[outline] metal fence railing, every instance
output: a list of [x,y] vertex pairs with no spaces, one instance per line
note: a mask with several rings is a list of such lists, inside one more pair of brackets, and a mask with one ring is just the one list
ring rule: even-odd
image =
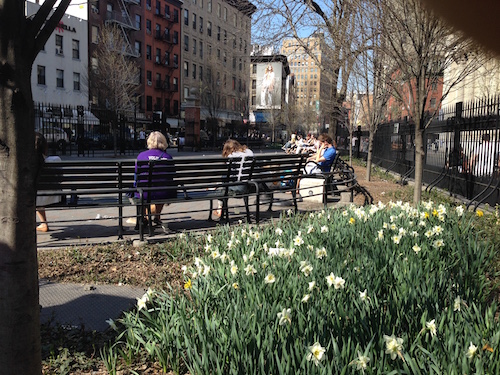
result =
[[[448,190],[452,195],[458,195],[473,202],[476,206],[481,203],[495,205],[500,203],[500,178],[499,174],[500,158],[500,97],[496,97],[468,103],[458,103],[453,107],[443,109],[424,131],[424,163],[423,180],[429,190],[436,187]],[[373,160],[376,165],[401,175],[402,179],[414,177],[415,150],[414,145],[414,124],[408,119],[401,120],[379,125],[374,141]],[[355,147],[354,156],[366,157],[368,133],[364,131]],[[348,149],[348,132],[342,130],[338,134],[339,148]]]

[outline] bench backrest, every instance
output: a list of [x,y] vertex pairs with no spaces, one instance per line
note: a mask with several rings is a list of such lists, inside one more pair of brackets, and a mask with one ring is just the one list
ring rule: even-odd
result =
[[254,162],[251,174],[251,180],[260,181],[267,183],[272,183],[276,185],[284,181],[288,181],[295,186],[298,178],[300,176],[305,164],[306,156],[298,154],[270,154],[266,155],[258,155],[254,156]]

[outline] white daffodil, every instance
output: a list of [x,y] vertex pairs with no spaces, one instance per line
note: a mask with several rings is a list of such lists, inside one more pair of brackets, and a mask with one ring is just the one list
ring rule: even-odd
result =
[[437,328],[435,323],[435,319],[432,320],[426,323],[426,327],[430,332],[432,337],[436,336],[437,332]]
[[385,341],[386,345],[386,354],[390,354],[392,360],[396,359],[397,355],[402,355],[401,352],[403,348],[402,343],[403,345],[403,339],[401,338],[397,338],[393,335],[389,336],[385,335],[383,337]]
[[411,237],[415,238],[419,236],[419,233],[416,231],[412,231],[410,234]]
[[146,308],[147,301],[148,300],[144,298],[144,296],[141,298],[137,298],[137,303],[138,309],[139,311],[144,308]]
[[456,210],[456,212],[459,217],[463,216],[464,212],[465,211],[463,206],[461,205],[459,206],[457,206],[455,210]]
[[248,261],[249,260],[247,255],[245,254],[244,253],[243,258],[244,263],[247,263]]
[[301,261],[300,264],[300,270],[306,277],[310,275],[310,274],[313,270],[313,268],[311,264],[307,261]]
[[384,238],[384,230],[382,229],[378,231],[377,239],[379,240],[383,240]]
[[203,276],[208,276],[209,273],[211,269],[210,266],[206,265],[204,265],[203,272]]
[[315,248],[314,247],[313,245],[307,245],[307,249],[311,251]]
[[281,236],[283,234],[283,230],[280,228],[276,228],[275,230],[275,234],[278,234],[276,235]]
[[302,238],[300,237],[302,236],[296,236],[293,241],[295,246],[299,246],[303,244],[304,244],[304,242]]
[[327,252],[325,248],[325,247],[320,248],[322,249],[316,249],[316,256],[318,259],[322,259],[323,257],[327,257]]
[[477,353],[478,347],[471,343],[470,341],[470,345],[467,351],[466,355],[469,359],[473,359],[474,357]]
[[404,228],[399,228],[399,230],[398,230],[401,237],[405,236],[407,234],[407,230]]
[[335,280],[335,276],[332,271],[330,274],[330,275],[327,276],[326,279],[328,286],[330,287],[334,284]]
[[363,292],[359,291],[360,299],[364,302],[368,300],[369,298],[367,294],[367,290],[365,289]]
[[370,360],[368,357],[363,355],[358,351],[358,358],[352,362],[356,365],[356,369],[359,370],[364,371],[367,367],[368,363]]
[[342,278],[338,276],[335,276],[334,281],[333,279],[333,284],[334,288],[338,290],[339,289],[344,289],[345,285],[345,280]]
[[432,237],[434,233],[433,232],[432,230],[428,230],[423,234],[428,238]]
[[384,229],[388,229],[389,228],[389,224],[387,222],[383,222],[382,228]]
[[277,314],[277,316],[279,320],[279,325],[283,325],[287,323],[291,324],[291,310],[289,307],[288,309],[284,308],[282,311]]
[[264,280],[265,283],[267,284],[271,284],[275,282],[276,280],[275,276],[274,275],[270,273],[271,274],[266,275],[265,279]]
[[461,311],[461,304],[462,302],[460,296],[457,296],[454,301],[454,311]]
[[434,241],[433,245],[435,248],[439,248],[444,246],[444,241],[442,239],[438,239]]
[[213,250],[215,251],[212,251],[211,255],[212,259],[216,259],[220,257],[220,254],[218,250]]
[[314,281],[312,281],[308,283],[308,290],[311,291],[313,290],[316,284],[316,282]]
[[212,234],[208,234],[207,237],[207,242],[210,243],[211,243],[213,238]]
[[442,233],[443,232],[443,228],[442,227],[438,225],[438,226],[433,227],[432,230],[435,235],[438,235]]
[[275,247],[278,248],[282,247],[282,244],[279,239],[275,242]]
[[235,281],[232,285],[233,288],[237,290],[238,288],[239,290],[239,284],[236,282]]
[[309,361],[313,361],[313,362],[317,367],[321,361],[322,361],[324,353],[327,352],[325,348],[321,346],[319,342],[315,342],[312,346],[309,346],[309,352],[307,356],[307,360]]
[[247,276],[253,275],[257,272],[255,268],[254,269],[253,265],[249,264],[248,266],[244,268],[244,270]]
[[185,265],[181,267],[181,269],[183,272],[183,274],[186,274],[187,270],[187,266]]
[[313,226],[309,226],[307,232],[309,234],[313,232],[314,232],[314,227]]
[[326,233],[328,232],[328,228],[327,226],[323,226],[320,228],[320,232],[322,233]]
[[398,228],[397,227],[395,223],[394,223],[390,225],[390,229],[394,231]]
[[228,240],[227,247],[230,251],[234,246],[234,241],[231,239],[229,242]]
[[268,247],[267,243],[264,243],[263,246],[264,251],[267,252],[268,251]]
[[419,247],[416,243],[412,248],[415,253],[418,254],[421,250],[420,245]]
[[308,300],[310,299],[310,294],[306,294],[301,300],[301,302],[305,303],[309,301]]
[[154,297],[156,293],[155,292],[153,289],[149,288],[148,288],[146,292],[147,297],[148,295],[148,300]]
[[392,238],[392,239],[395,244],[399,244],[401,239],[401,236],[397,235],[394,235]]
[[228,254],[227,256],[226,252],[224,252],[220,255],[220,259],[224,264],[228,258]]
[[238,266],[233,262],[235,261],[231,261],[230,270],[231,274],[234,275],[238,272]]
[[251,243],[251,238],[249,237],[247,237],[246,244],[248,247]]
[[211,251],[211,244],[206,244],[204,248],[205,252],[207,253]]

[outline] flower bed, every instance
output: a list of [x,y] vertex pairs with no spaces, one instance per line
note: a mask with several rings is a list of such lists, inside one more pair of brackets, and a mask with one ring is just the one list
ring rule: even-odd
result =
[[459,207],[454,208],[428,202],[417,208],[401,203],[360,208],[353,206],[346,209],[284,217],[271,225],[252,228],[248,226],[222,227],[212,235],[206,235],[206,256],[185,267],[185,293],[149,291],[138,302],[138,308],[118,321],[119,339],[105,354],[108,369],[115,370],[118,364],[118,354],[128,360],[145,354],[165,368],[178,372],[185,367],[191,374],[290,374],[393,373],[500,373],[499,349],[500,327],[495,318],[496,306],[488,304],[486,294],[490,288],[487,274],[494,255],[492,246],[479,240],[475,224],[483,220]]

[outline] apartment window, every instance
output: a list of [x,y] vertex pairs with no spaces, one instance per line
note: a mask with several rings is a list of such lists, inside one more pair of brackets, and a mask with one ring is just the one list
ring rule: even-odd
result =
[[146,8],[149,10],[151,10],[151,0],[146,0]]
[[156,73],[156,79],[155,84],[157,88],[162,88],[161,75],[160,73]]
[[64,88],[64,70],[58,69],[56,69],[56,87],[59,88]]
[[178,9],[174,9],[174,13],[173,11],[174,17],[174,21],[175,23],[179,22],[179,14]]
[[220,41],[221,39],[221,30],[220,26],[217,26],[217,40]]
[[173,109],[173,114],[176,115],[179,113],[179,104],[178,100],[174,100]]
[[239,62],[239,71],[242,71],[242,60],[240,57]]
[[203,43],[201,40],[199,43],[199,52],[200,58],[203,58]]
[[161,63],[161,49],[157,48],[156,47],[156,52],[155,61],[158,65],[159,64]]
[[161,28],[160,24],[155,24],[155,38],[160,39],[161,37]]
[[256,80],[252,80],[252,89],[255,90],[256,88]]
[[37,65],[37,84],[42,85],[46,85],[46,81],[45,66]]
[[174,67],[176,67],[177,69],[179,61],[179,56],[176,54],[175,53],[173,57],[173,61]]
[[147,111],[151,111],[153,110],[152,101],[152,96],[147,96],[146,99],[146,109]]
[[199,68],[199,80],[202,81],[203,81],[203,68],[201,65]]
[[207,21],[207,35],[211,37],[212,35],[212,23],[211,21]]
[[430,107],[434,109],[436,106],[436,98],[431,98],[430,105]]
[[189,77],[189,66],[188,62],[184,62],[184,75],[186,78]]
[[195,13],[193,13],[192,22],[193,30],[196,30],[196,26],[197,22],[195,21],[197,21],[197,17]]
[[135,17],[135,25],[136,29],[141,30],[141,15],[136,14]]
[[151,35],[152,31],[152,25],[151,20],[147,19],[146,20],[146,31],[148,35]]
[[114,19],[113,10],[113,5],[108,3],[106,6],[107,12],[107,19]]
[[186,9],[184,9],[184,25],[188,26],[189,24],[189,11]]
[[431,85],[432,92],[433,91],[437,91],[437,83],[435,82],[434,81]]
[[212,11],[212,0],[208,0],[207,3],[207,9],[210,14]]
[[193,39],[193,55],[196,55],[197,47],[197,43],[196,39]]
[[257,64],[252,64],[252,74],[257,74]]
[[224,7],[223,12],[223,20],[226,21],[227,21],[227,9],[228,8]]
[[157,97],[156,100],[156,102],[154,108],[155,111],[161,111],[161,98]]
[[152,71],[149,71],[149,69],[146,73],[146,77],[147,85],[150,86],[152,85]]
[[233,26],[236,27],[237,25],[237,17],[236,13],[234,14],[233,15]]
[[147,60],[151,60],[152,58],[152,49],[151,45],[147,45],[146,48],[146,58]]
[[156,2],[155,14],[157,15],[161,15],[161,2],[158,0]]
[[79,41],[74,39],[72,41],[72,55],[73,59],[80,59],[80,50]]
[[217,15],[220,19],[221,15],[221,5],[219,2],[217,5]]
[[165,17],[165,18],[169,19],[170,17],[170,10],[169,5],[165,5],[164,9]]
[[78,91],[80,91],[80,73],[73,72],[73,90]]
[[164,57],[164,63],[165,65],[169,65],[170,63],[170,53],[167,51],[166,50]]
[[184,87],[184,98],[188,97],[189,95],[189,87],[185,86]]
[[251,99],[251,105],[254,106],[256,105],[256,97],[254,94]]
[[201,33],[203,33],[203,17],[199,17],[199,22],[200,26],[199,31]]
[[227,30],[224,30],[224,43],[226,46],[227,42]]
[[135,45],[134,46],[135,50],[135,54],[138,56],[141,56],[142,51],[141,50],[141,42],[139,41],[135,41]]
[[237,58],[233,57],[232,62],[232,67],[234,71],[236,68],[236,59]]
[[56,50],[56,54],[58,54],[62,55],[63,53],[63,36],[59,35],[56,35],[55,42]]
[[217,57],[220,61],[221,57],[221,50],[219,49],[217,49]]
[[170,41],[170,32],[168,28],[166,27],[165,26],[164,33],[164,40],[166,41]]
[[193,64],[192,73],[192,78],[195,79],[196,79],[197,69],[197,68],[196,64]]
[[184,37],[184,49],[185,51],[189,51],[189,38],[186,34]]
[[179,42],[179,35],[178,31],[174,31],[173,40],[173,42],[176,46]]
[[99,29],[98,26],[92,26],[92,30],[91,41],[92,43],[97,44],[98,42]]
[[236,88],[236,77],[233,76],[232,79],[232,90],[235,90]]
[[[177,92],[178,90],[178,78],[176,77],[174,77],[172,81],[174,91]],[[179,107],[178,106],[178,104],[176,105],[175,103],[178,101],[174,101],[174,110],[175,112],[175,108]]]

